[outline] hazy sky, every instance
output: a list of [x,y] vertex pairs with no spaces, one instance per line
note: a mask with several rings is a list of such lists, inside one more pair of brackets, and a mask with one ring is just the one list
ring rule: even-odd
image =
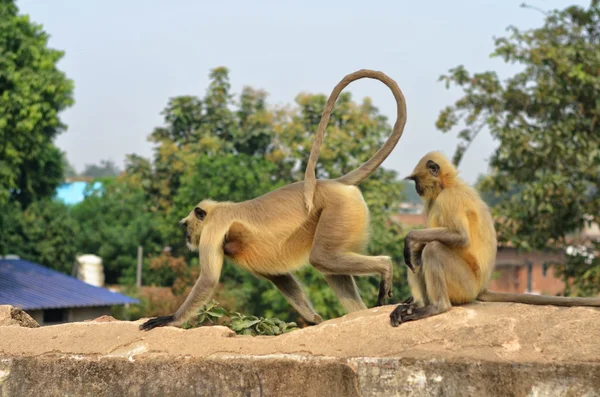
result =
[[[75,83],[75,105],[61,116],[70,128],[56,140],[79,172],[86,164],[109,158],[122,166],[125,155],[133,152],[149,157],[152,147],[145,139],[154,127],[162,124],[160,113],[172,95],[204,95],[210,69],[217,66],[229,67],[233,91],[238,94],[244,85],[267,90],[271,104],[290,104],[301,91],[329,94],[334,85],[346,74],[361,68],[381,70],[397,81],[407,98],[408,120],[403,137],[384,165],[406,175],[423,154],[431,150],[441,150],[451,156],[456,145],[455,133],[447,135],[436,130],[434,124],[440,109],[459,98],[460,91],[447,89],[436,79],[450,68],[463,63],[472,72],[493,69],[505,76],[518,69],[490,59],[494,36],[504,36],[509,24],[522,28],[539,27],[544,20],[541,12],[518,7],[522,0],[406,1],[274,1],[110,0],[18,0],[20,11],[28,14],[50,34],[50,46],[67,52],[59,66]],[[395,103],[387,87],[377,81],[361,80],[347,87],[357,101],[368,95],[392,124],[395,119]],[[461,174],[470,182],[487,169],[487,159],[497,146],[487,133],[478,137],[461,163]],[[545,9],[563,8],[572,4],[588,5],[588,1],[530,0],[529,4]]]

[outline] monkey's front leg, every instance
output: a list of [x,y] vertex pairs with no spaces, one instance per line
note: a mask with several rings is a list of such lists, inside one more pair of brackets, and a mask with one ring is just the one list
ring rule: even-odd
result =
[[[432,241],[425,246],[422,255],[423,265],[419,273],[422,278],[426,300],[421,308],[418,304],[398,305],[390,315],[391,324],[395,327],[404,322],[422,319],[443,313],[451,309],[451,297],[448,291],[452,291],[454,301],[469,301],[475,299],[479,291],[479,282],[466,262],[445,245],[436,241]],[[411,283],[411,290],[418,285],[415,283]],[[421,290],[419,286],[415,291]],[[455,291],[460,291],[458,295]]]
[[145,331],[151,330],[152,329],[156,327],[166,326],[167,325],[174,322],[176,316],[172,315],[167,315],[169,316],[161,316],[154,318],[151,319],[140,325],[139,329]]
[[179,326],[183,323],[193,314],[194,310],[205,304],[212,296],[217,286],[220,277],[223,260],[223,252],[219,249],[219,245],[209,245],[203,248],[201,243],[200,256],[201,272],[197,281],[184,302],[174,315],[164,316],[151,319],[139,326],[140,330],[148,331],[154,328],[169,325]]

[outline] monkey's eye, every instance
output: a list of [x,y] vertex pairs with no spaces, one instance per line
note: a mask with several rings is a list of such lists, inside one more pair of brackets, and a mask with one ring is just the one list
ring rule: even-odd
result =
[[427,163],[427,167],[431,174],[435,176],[437,176],[440,170],[440,166],[438,164],[431,160],[430,159]]
[[203,220],[206,215],[206,211],[199,207],[195,207],[197,208],[194,208],[194,212],[196,216],[199,220]]

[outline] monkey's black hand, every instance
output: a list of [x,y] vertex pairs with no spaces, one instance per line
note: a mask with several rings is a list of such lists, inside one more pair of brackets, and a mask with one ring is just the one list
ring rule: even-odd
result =
[[428,305],[423,307],[419,307],[415,304],[401,305],[403,304],[397,306],[395,310],[390,314],[390,318],[392,326],[396,327],[400,324],[405,322],[418,320],[430,317],[434,315],[438,314],[442,312],[433,305]]
[[150,319],[141,325],[140,324],[139,329],[144,331],[148,331],[154,328],[163,326],[167,325],[175,320],[175,318],[172,314],[168,316],[162,316]]
[[412,314],[412,311],[417,308],[412,302],[412,296],[404,302],[410,301],[412,303],[401,303],[391,312],[390,317],[391,325],[394,327],[398,327],[406,318],[408,314]]
[[405,264],[414,272],[414,267],[411,260],[411,243],[410,234],[411,233],[407,234],[404,240],[404,248],[403,252]]

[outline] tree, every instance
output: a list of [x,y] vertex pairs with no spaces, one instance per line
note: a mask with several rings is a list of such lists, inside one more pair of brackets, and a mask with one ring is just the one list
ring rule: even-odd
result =
[[589,245],[570,245],[565,248],[566,259],[565,263],[558,264],[556,271],[562,275],[565,280],[573,279],[574,292],[570,284],[566,283],[565,293],[570,294],[584,296],[593,296],[600,293],[600,255],[597,254],[600,252],[600,242],[596,241]]
[[62,158],[63,176],[66,178],[75,177],[77,176],[77,172],[76,170],[73,166],[68,160],[66,153],[62,152]]
[[59,113],[72,104],[73,83],[55,66],[62,57],[64,52],[47,48],[48,35],[43,31],[41,26],[31,22],[27,15],[18,15],[18,9],[13,0],[1,0],[0,5],[0,205],[10,199],[18,201],[25,207],[38,198],[50,197],[63,178],[63,169],[61,152],[53,143],[54,138],[67,128],[59,119]]
[[46,199],[35,201],[23,211],[19,202],[12,202],[6,205],[0,216],[0,255],[13,254],[65,273],[70,274],[77,250],[76,238],[79,234],[79,225],[70,216],[68,207],[59,201]]
[[465,150],[478,133],[486,127],[499,142],[499,149],[490,157],[491,174],[482,181],[481,188],[498,196],[512,191],[516,194],[506,197],[494,208],[500,239],[525,250],[545,248],[550,243],[564,246],[566,235],[582,226],[589,215],[595,223],[600,220],[600,81],[600,1],[593,0],[588,8],[574,6],[548,13],[543,26],[523,32],[510,26],[510,37],[496,39],[493,57],[500,57],[506,62],[523,65],[522,71],[504,81],[500,80],[495,72],[470,73],[462,66],[451,69],[449,74],[439,78],[448,85],[455,84],[463,89],[464,96],[441,112],[436,125],[443,133],[452,130],[460,124],[465,124],[458,136],[462,140],[453,159],[458,164]]
[[[198,266],[197,255],[187,251],[178,222],[202,199],[241,201],[250,199],[302,178],[312,141],[326,101],[326,95],[301,94],[297,97],[295,107],[269,107],[266,102],[267,93],[245,86],[238,98],[231,94],[227,68],[216,68],[211,71],[209,87],[204,97],[185,96],[171,98],[162,114],[165,119],[164,126],[154,129],[149,139],[156,144],[152,161],[131,155],[127,162],[127,178],[140,184],[150,199],[137,206],[149,205],[146,210],[154,212],[154,219],[162,219],[156,227],[162,237],[163,244],[171,247],[170,256],[154,258],[155,269],[164,273],[162,284],[166,285],[174,276],[173,269],[179,269],[180,258],[184,257],[192,269]],[[353,101],[351,94],[343,92],[332,115],[318,170],[319,177],[333,177],[350,171],[368,159],[391,133],[391,127],[368,98],[358,104]],[[401,263],[402,236],[398,226],[390,222],[391,215],[397,212],[402,193],[402,185],[392,171],[380,169],[361,185],[372,214],[373,239],[368,249],[370,254],[391,254],[397,264]],[[231,309],[291,319],[297,315],[273,285],[226,262],[223,269],[222,286],[217,292],[219,301],[232,303]],[[310,287],[309,293],[318,311],[326,317],[338,316],[344,312],[320,273],[308,266],[298,274]],[[372,305],[376,300],[379,284],[379,277],[361,277],[357,280],[367,304]],[[403,267],[397,265],[394,286],[395,299],[402,299],[407,293]],[[191,279],[178,277],[177,293],[183,293],[181,281]]]
[[146,282],[164,285],[174,279],[158,280],[150,270],[150,256],[159,254],[163,248],[158,226],[162,221],[161,215],[144,210],[145,194],[141,187],[133,181],[123,178],[104,180],[102,189],[91,191],[84,201],[75,205],[71,210],[72,216],[81,229],[74,237],[78,251],[82,253],[93,253],[102,257],[107,283],[113,283],[134,284],[136,277],[137,251],[138,244],[143,247],[145,255],[144,262],[143,277]]
[[118,166],[111,160],[101,160],[99,165],[93,164],[86,164],[84,171],[80,174],[83,176],[95,178],[106,177],[118,176],[121,172]]

